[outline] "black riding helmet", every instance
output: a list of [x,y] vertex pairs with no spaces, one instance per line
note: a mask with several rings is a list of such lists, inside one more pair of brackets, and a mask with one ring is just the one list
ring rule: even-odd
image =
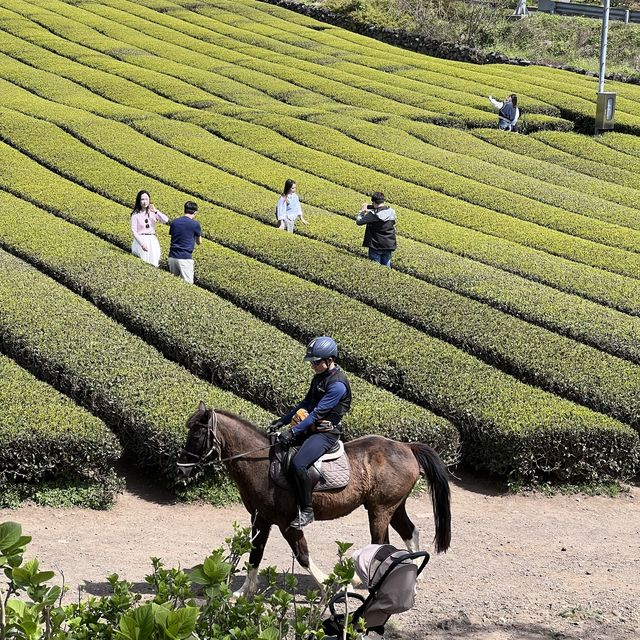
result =
[[338,354],[338,347],[336,342],[330,336],[321,336],[313,339],[307,346],[304,361],[317,361],[326,359],[330,357],[337,358]]

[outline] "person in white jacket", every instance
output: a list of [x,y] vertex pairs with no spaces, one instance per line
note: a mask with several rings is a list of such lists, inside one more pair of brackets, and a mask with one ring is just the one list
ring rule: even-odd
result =
[[516,131],[516,127],[520,113],[517,104],[517,94],[511,94],[502,101],[496,100],[490,94],[489,99],[494,108],[499,109],[498,118],[498,128],[502,130],[511,131]]

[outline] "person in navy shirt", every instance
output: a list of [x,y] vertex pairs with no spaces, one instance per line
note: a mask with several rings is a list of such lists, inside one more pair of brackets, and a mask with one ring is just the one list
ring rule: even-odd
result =
[[194,219],[198,211],[196,202],[188,201],[184,204],[184,215],[172,221],[169,230],[171,240],[168,260],[170,273],[181,277],[188,283],[193,284],[194,278],[194,268],[193,253],[196,244],[201,244],[202,231],[200,223]]
[[312,507],[312,482],[309,476],[308,469],[339,440],[342,432],[341,418],[348,412],[351,402],[351,389],[347,377],[335,361],[338,354],[338,348],[336,342],[328,336],[315,337],[308,345],[304,360],[310,362],[314,375],[309,390],[304,399],[283,416],[272,423],[271,429],[276,430],[292,421],[302,408],[307,415],[289,429],[281,432],[277,440],[287,447],[293,442],[302,443],[291,464],[291,473],[299,508],[298,514],[289,526],[300,529],[314,521],[314,513]]

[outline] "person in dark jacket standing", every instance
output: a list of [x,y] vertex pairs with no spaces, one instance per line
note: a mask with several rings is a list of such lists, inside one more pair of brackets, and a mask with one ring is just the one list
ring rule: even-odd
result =
[[390,268],[392,253],[396,248],[396,214],[394,210],[385,204],[384,194],[380,192],[374,192],[371,198],[371,204],[365,203],[356,218],[356,225],[366,225],[364,237],[363,246],[368,248],[368,258]]
[[300,529],[313,522],[312,494],[313,486],[308,469],[339,440],[342,432],[341,418],[349,411],[351,403],[351,389],[347,377],[335,361],[338,355],[337,343],[330,336],[320,336],[315,338],[308,344],[304,360],[310,363],[314,374],[309,390],[303,400],[292,408],[288,413],[271,423],[269,430],[275,431],[291,423],[292,427],[279,433],[278,441],[286,447],[295,442],[302,445],[291,463],[291,474],[299,509],[298,514],[289,527]]

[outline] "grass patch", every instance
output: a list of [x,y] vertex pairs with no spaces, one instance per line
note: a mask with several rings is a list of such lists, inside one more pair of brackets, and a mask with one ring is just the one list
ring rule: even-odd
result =
[[46,481],[37,485],[25,484],[11,484],[3,487],[0,496],[0,508],[17,509],[23,502],[28,501],[40,506],[58,508],[67,508],[78,507],[99,510],[105,510],[112,507],[118,494],[122,492],[124,485],[124,480],[117,475],[115,471],[111,469],[98,480],[80,480],[76,478],[66,479],[62,478]]
[[223,474],[216,473],[212,474],[204,474],[182,485],[176,486],[176,496],[178,501],[188,503],[205,503],[217,506],[223,506],[239,504],[241,500],[238,489],[234,482],[227,476]]
[[629,493],[630,489],[629,485],[619,482],[600,482],[578,483],[558,483],[544,482],[532,485],[520,481],[516,481],[508,484],[509,493],[518,494],[536,493],[551,497],[557,495],[573,495],[596,496],[604,496],[612,498],[616,498]]

